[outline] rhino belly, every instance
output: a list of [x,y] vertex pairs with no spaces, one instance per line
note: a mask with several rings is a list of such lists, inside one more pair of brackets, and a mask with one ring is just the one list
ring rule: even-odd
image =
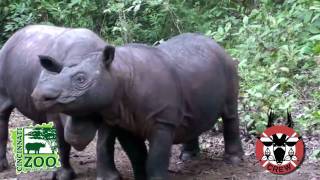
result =
[[182,120],[182,122],[177,128],[175,134],[175,138],[174,142],[175,144],[184,143],[193,139],[197,137],[202,134],[202,133],[211,129],[217,121],[217,120],[219,117],[218,112],[210,117],[204,117],[197,119],[193,119],[186,117]]
[[207,83],[199,84],[197,88],[192,89],[185,88],[185,99],[183,107],[183,117],[181,122],[178,127],[176,134],[176,143],[182,143],[197,137],[202,133],[212,128],[213,126],[221,116],[225,105],[225,87],[223,82],[218,82],[213,79],[212,83]]

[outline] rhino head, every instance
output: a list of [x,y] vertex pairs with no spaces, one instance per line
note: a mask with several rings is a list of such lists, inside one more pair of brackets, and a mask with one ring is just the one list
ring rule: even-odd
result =
[[114,95],[116,84],[114,79],[111,75],[109,68],[114,58],[115,52],[115,47],[108,45],[106,45],[104,49],[98,50],[79,57],[75,56],[69,59],[65,59],[62,63],[52,57],[45,55],[39,55],[40,64],[44,69],[41,73],[31,96],[32,96],[33,101],[36,108],[41,111],[58,112],[62,112],[66,114],[76,115],[80,115],[84,113],[89,113],[105,106],[111,103]]

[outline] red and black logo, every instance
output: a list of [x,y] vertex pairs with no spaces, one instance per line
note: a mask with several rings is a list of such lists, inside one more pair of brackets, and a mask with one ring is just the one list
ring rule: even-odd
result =
[[291,114],[287,112],[287,126],[279,125],[273,125],[274,118],[274,114],[271,110],[268,116],[268,127],[261,135],[258,139],[256,143],[256,156],[262,166],[272,173],[277,174],[286,174],[291,172],[295,170],[301,163],[303,159],[304,155],[304,145],[301,137],[295,132],[293,128],[293,124]]

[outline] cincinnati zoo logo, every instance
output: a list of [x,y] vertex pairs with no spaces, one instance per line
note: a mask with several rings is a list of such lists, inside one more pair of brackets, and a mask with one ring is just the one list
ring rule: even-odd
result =
[[16,170],[16,174],[31,172],[35,171],[52,170],[56,168],[61,166],[59,160],[56,137],[56,131],[51,122],[47,124],[37,125],[28,127],[16,128],[10,131],[11,136],[15,162]]
[[286,174],[291,172],[295,170],[301,163],[304,157],[304,145],[301,137],[294,131],[293,126],[291,115],[288,111],[287,114],[287,126],[281,125],[273,125],[274,118],[274,114],[271,109],[268,115],[268,127],[261,135],[257,140],[256,145],[256,157],[262,166],[272,173],[277,174]]

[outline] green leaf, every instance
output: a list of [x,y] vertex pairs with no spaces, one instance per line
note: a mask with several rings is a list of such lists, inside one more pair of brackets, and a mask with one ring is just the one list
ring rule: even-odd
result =
[[281,83],[277,83],[271,87],[270,90],[271,91],[275,91],[280,84]]
[[313,13],[312,11],[308,11],[310,12],[306,12],[304,15],[304,23],[308,23],[311,19],[313,16],[312,17]]
[[311,155],[311,159],[320,159],[320,149],[317,149],[313,151]]
[[245,25],[249,25],[248,24],[249,19],[248,16],[244,16],[243,20],[243,24]]
[[133,9],[135,13],[140,10],[140,8],[141,4],[137,4],[134,8],[135,9]]
[[320,42],[320,34],[316,35],[315,35],[309,38],[309,40],[319,40]]
[[287,73],[290,71],[288,67],[280,67],[279,69],[284,72],[288,72]]

